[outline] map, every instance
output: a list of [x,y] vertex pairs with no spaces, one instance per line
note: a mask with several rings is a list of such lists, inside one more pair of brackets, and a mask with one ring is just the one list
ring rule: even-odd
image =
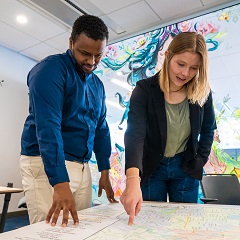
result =
[[135,219],[133,226],[127,226],[128,216],[120,203],[104,204],[84,210],[79,211],[79,218],[80,222],[79,226],[74,226],[71,219],[69,220],[70,224],[67,228],[60,227],[60,221],[54,228],[43,222],[31,225],[12,231],[1,234],[0,239],[5,240],[45,240],[43,239],[53,240],[111,240],[115,239],[120,240],[159,240],[163,239],[170,240],[216,240],[223,239],[230,240],[239,239],[240,233],[240,206],[232,206],[208,204],[184,204],[166,203],[144,202],[141,211]]

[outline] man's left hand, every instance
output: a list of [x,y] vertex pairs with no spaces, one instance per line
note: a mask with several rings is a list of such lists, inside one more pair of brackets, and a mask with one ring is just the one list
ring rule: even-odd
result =
[[102,190],[104,189],[106,193],[108,200],[111,203],[117,203],[118,201],[114,199],[114,194],[109,178],[109,170],[104,170],[101,172],[101,176],[99,180],[99,187],[98,196],[99,198],[102,194]]

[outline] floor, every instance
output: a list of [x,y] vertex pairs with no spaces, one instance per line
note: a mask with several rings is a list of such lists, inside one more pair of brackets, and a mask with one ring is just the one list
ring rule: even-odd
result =
[[20,228],[24,226],[29,225],[29,221],[27,213],[26,215],[24,215],[13,217],[9,217],[6,219],[4,231],[5,232],[17,229],[18,228]]

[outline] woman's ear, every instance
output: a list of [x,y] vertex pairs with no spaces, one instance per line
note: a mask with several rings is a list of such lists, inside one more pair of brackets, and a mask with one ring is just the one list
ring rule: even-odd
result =
[[169,52],[167,51],[165,51],[164,56],[165,54],[165,58],[166,58]]

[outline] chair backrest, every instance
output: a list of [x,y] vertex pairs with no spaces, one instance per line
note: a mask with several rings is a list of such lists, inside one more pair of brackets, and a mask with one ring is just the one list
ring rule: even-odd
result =
[[218,199],[217,201],[213,201],[208,203],[209,204],[217,204],[236,205],[240,205],[240,184],[238,179],[236,175],[234,174],[204,174],[202,179],[200,183],[201,183],[201,186],[203,194],[205,198],[213,198]]

